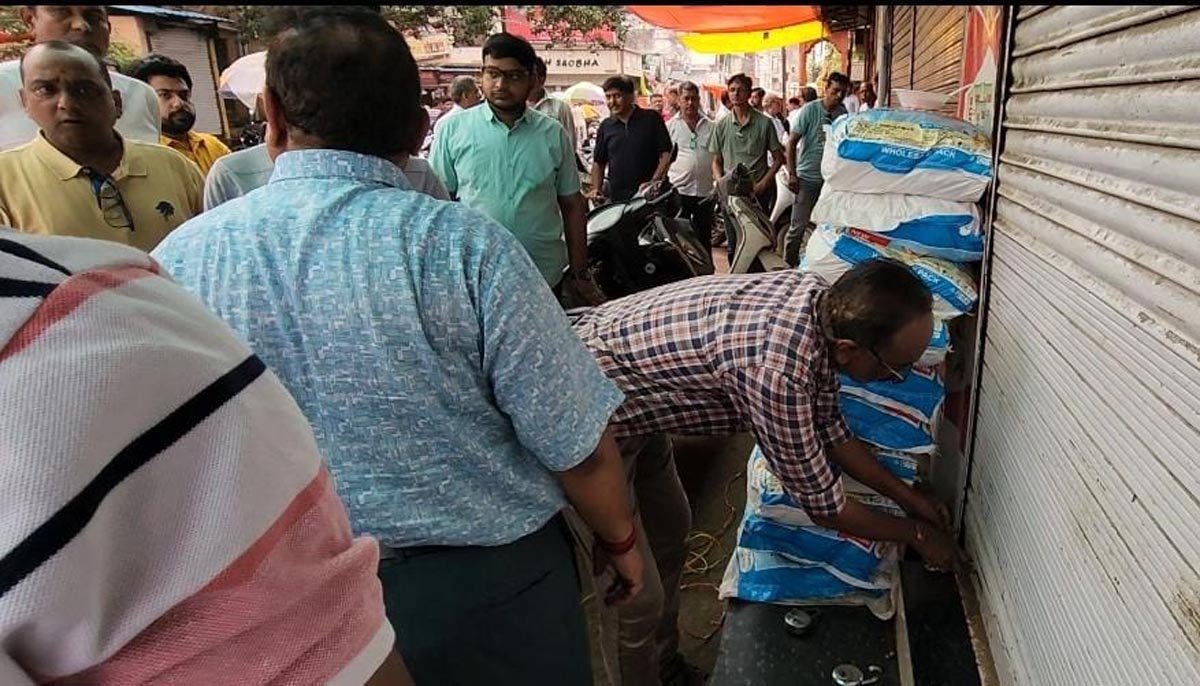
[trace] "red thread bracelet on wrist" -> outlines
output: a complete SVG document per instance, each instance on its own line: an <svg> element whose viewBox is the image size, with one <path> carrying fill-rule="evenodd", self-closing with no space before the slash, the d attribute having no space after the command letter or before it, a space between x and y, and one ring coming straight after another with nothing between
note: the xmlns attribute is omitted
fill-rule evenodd
<svg viewBox="0 0 1200 686"><path fill-rule="evenodd" d="M630 551L636 545L637 539L637 531L636 526L633 526L630 535L623 541L616 543L609 542L597 536L599 542L601 547L606 553L616 556L622 555Z"/></svg>

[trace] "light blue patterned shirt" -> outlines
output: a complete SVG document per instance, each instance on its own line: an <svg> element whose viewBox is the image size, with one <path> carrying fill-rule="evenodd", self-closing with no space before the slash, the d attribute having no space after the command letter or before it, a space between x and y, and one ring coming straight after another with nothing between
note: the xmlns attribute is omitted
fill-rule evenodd
<svg viewBox="0 0 1200 686"><path fill-rule="evenodd" d="M162 266L242 335L283 380L313 426L357 534L375 535L384 545L497 545L511 542L542 527L566 502L552 472L573 468L592 452L623 395L600 371L547 288L538 286L537 269L513 234L475 210L413 191L399 168L380 158L333 150L306 150L280 155L269 184L190 220L170 234L153 253ZM270 441L270 426L262 426L262 440Z"/></svg>

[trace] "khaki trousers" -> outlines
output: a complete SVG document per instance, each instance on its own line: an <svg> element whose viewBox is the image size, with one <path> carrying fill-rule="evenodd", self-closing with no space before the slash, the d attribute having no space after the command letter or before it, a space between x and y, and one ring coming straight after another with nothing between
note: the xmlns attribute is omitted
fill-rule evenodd
<svg viewBox="0 0 1200 686"><path fill-rule="evenodd" d="M671 442L666 434L618 440L637 511L638 547L646 564L644 589L630 604L616 609L604 606L602 590L611 582L612 574L608 572L598 580L593 576L591 553L594 535L571 508L566 511L568 523L579 544L578 556L584 597L592 596L587 614L596 683L626 686L660 686L660 665L675 655L679 644L678 621L680 581L687 553L686 540L691 528L691 510L677 472Z"/></svg>

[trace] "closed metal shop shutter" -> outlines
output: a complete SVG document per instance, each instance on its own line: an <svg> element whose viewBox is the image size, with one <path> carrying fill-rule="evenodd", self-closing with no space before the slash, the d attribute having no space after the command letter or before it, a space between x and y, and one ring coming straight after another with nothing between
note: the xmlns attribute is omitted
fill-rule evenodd
<svg viewBox="0 0 1200 686"><path fill-rule="evenodd" d="M913 51L911 89L949 94L957 90L960 85L968 6L917 6L915 14L915 47ZM957 111L957 99L953 99L943 110L952 116Z"/></svg>
<svg viewBox="0 0 1200 686"><path fill-rule="evenodd" d="M1200 10L1191 7L1057 6L1020 9L1015 22L998 178L980 395L965 524L996 661L1014 683L1032 685L1200 684L1200 114Z"/></svg>
<svg viewBox="0 0 1200 686"><path fill-rule="evenodd" d="M218 108L219 103L209 55L208 39L204 34L192 29L163 26L157 31L149 35L150 48L152 52L168 56L186 65L193 82L192 98L196 114L195 131L223 135L222 122Z"/></svg>
<svg viewBox="0 0 1200 686"><path fill-rule="evenodd" d="M893 8L892 33L892 52L890 76L890 86L894 89L912 89L913 41L913 33L915 26L915 6L897 6ZM891 103L898 103L893 96Z"/></svg>
<svg viewBox="0 0 1200 686"><path fill-rule="evenodd" d="M892 47L890 88L895 89L912 89L950 94L959 89L963 56L968 6L894 6L891 30ZM952 116L957 108L957 99L953 99L943 110ZM893 95L892 106L898 106L898 102Z"/></svg>

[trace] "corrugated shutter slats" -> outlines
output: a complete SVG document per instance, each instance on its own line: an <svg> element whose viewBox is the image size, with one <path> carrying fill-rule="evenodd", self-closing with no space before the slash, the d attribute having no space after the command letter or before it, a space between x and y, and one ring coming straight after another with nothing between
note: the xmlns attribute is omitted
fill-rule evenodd
<svg viewBox="0 0 1200 686"><path fill-rule="evenodd" d="M968 546L976 560L995 653L1017 683L1031 685L1080 683L1117 686L1147 683L1200 683L1200 359L1200 119L1200 10L1183 6L1036 6L1018 10L1000 159L986 336L973 467L966 516Z"/></svg>
<svg viewBox="0 0 1200 686"><path fill-rule="evenodd" d="M893 8L892 28L892 54L890 78L891 88L910 89L912 81L913 53L913 26L915 11L914 6L897 6ZM891 102L896 103L894 96Z"/></svg>
<svg viewBox="0 0 1200 686"><path fill-rule="evenodd" d="M891 85L892 89L912 89L950 94L959 89L964 48L967 6L895 6L893 10ZM957 98L953 98L942 111L953 117L957 108ZM893 96L892 105L898 107L898 102Z"/></svg>

